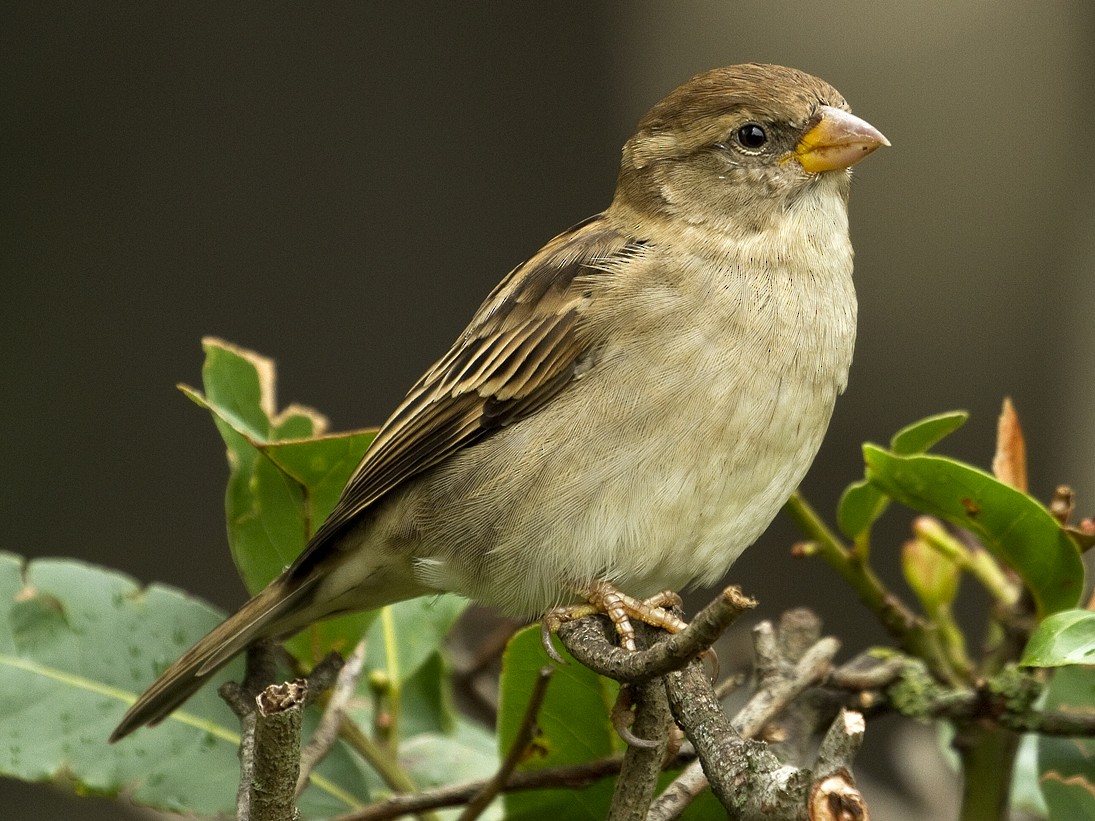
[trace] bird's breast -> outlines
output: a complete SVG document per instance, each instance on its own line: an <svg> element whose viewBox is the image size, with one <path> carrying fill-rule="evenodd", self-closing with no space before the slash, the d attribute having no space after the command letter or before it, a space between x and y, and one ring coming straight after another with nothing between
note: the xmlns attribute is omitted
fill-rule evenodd
<svg viewBox="0 0 1095 821"><path fill-rule="evenodd" d="M846 239L820 253L762 243L730 253L714 244L667 249L653 245L629 263L644 267L615 273L611 288L594 296L586 319L604 331L594 364L544 408L447 461L420 484L412 516L419 524L421 581L436 588L454 590L510 612L532 615L568 599L577 585L603 578L635 596L717 579L763 530L804 475L818 449L836 398L846 380L855 334L855 297L851 285L851 255Z"/></svg>
<svg viewBox="0 0 1095 821"><path fill-rule="evenodd" d="M621 579L641 594L694 581L713 582L757 538L804 476L819 447L838 394L845 386L854 345L856 304L851 282L851 256L841 244L814 260L790 254L764 255L761 249L738 258L697 253L660 262L664 273L644 292L633 296L643 306L632 313L646 317L648 333L618 334L599 375L604 385L636 382L635 402L618 402L619 414L602 418L602 436L616 441L622 469L617 482L601 491L606 498L597 527L604 527L619 546L615 561Z"/></svg>

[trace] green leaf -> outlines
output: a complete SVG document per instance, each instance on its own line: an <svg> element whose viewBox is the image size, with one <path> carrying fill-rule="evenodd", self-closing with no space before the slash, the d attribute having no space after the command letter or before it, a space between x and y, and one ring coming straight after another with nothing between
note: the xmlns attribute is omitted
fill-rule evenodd
<svg viewBox="0 0 1095 821"><path fill-rule="evenodd" d="M957 595L960 577L960 570L951 558L934 549L921 538L908 540L903 547L901 557L902 569L906 580L920 601L925 613L932 617L947 610Z"/></svg>
<svg viewBox="0 0 1095 821"><path fill-rule="evenodd" d="M371 627L367 636L365 665L368 670L384 670L393 685L400 686L415 674L422 665L443 648L448 633L468 604L466 600L452 594L407 600L382 608L380 616Z"/></svg>
<svg viewBox="0 0 1095 821"><path fill-rule="evenodd" d="M395 722L401 740L423 733L450 733L457 724L457 714L452 702L451 679L444 655L444 645L449 632L467 605L466 601L454 595L409 600L381 609L366 636L365 670L358 688L363 697L351 711L352 718L362 727L370 727L374 721L374 703L369 682L378 671L391 691L383 704L385 710L398 709Z"/></svg>
<svg viewBox="0 0 1095 821"><path fill-rule="evenodd" d="M925 453L945 437L959 428L968 420L968 413L964 411L953 411L930 416L904 427L891 438L890 450L897 455L912 455Z"/></svg>
<svg viewBox="0 0 1095 821"><path fill-rule="evenodd" d="M304 528L310 537L333 510L342 492L375 436L376 430L323 435L304 440L284 441L263 445L260 449L280 471L304 490L305 510Z"/></svg>
<svg viewBox="0 0 1095 821"><path fill-rule="evenodd" d="M373 430L325 435L327 421L317 412L294 404L278 412L275 395L276 370L273 360L209 337L202 341L206 356L202 371L205 394L181 384L180 389L193 401L210 412L225 443L230 470L225 499L229 541L234 561L249 592L257 593L296 559L322 521L327 517L375 435ZM318 623L286 643L289 651L307 665L315 664L332 649L347 654L371 624L376 615L364 612Z"/></svg>
<svg viewBox="0 0 1095 821"><path fill-rule="evenodd" d="M226 501L230 547L244 582L253 594L263 588L300 554L308 540L331 510L376 433L372 430L326 435L327 420L315 411L295 404L277 412L275 394L276 369L273 360L209 337L203 341L206 357L202 371L205 394L181 384L180 388L191 400L210 411L227 447L230 472Z"/></svg>
<svg viewBox="0 0 1095 821"><path fill-rule="evenodd" d="M1027 819L1048 819L1049 816L1039 781L1038 758L1038 748L1039 736L1032 734L1024 734L1020 742L1013 765L1011 789L1009 799L1009 806L1011 810L1011 816ZM1037 704L1038 709L1042 709L1041 698Z"/></svg>
<svg viewBox="0 0 1095 821"><path fill-rule="evenodd" d="M399 750L400 762L418 788L427 789L463 781L487 779L494 775L500 764L496 750L497 742L492 732L463 718L456 725L453 731L448 733L421 733L401 743ZM497 799L481 817L491 819L503 819L502 801Z"/></svg>
<svg viewBox="0 0 1095 821"><path fill-rule="evenodd" d="M238 722L216 693L218 685L242 674L238 661L215 676L182 707L154 729L144 729L112 746L106 740L123 713L159 672L224 617L216 610L176 590L155 585L142 590L127 576L70 560L39 560L27 563L11 553L0 553L0 728L0 774L30 781L59 780L87 792L106 795L128 794L134 802L169 811L213 815L233 812L238 778ZM367 796L361 766L341 743L300 800L307 817L327 817L357 808ZM314 713L306 721L314 727Z"/></svg>
<svg viewBox="0 0 1095 821"><path fill-rule="evenodd" d="M850 539L854 539L864 532L882 515L889 503L877 486L864 479L851 484L846 488L839 501L837 511L837 524L843 534Z"/></svg>
<svg viewBox="0 0 1095 821"><path fill-rule="evenodd" d="M1095 665L1095 611L1075 609L1062 611L1051 615L1040 623L1026 646L1020 663L1025 666L1046 667L1080 664Z"/></svg>
<svg viewBox="0 0 1095 821"><path fill-rule="evenodd" d="M523 771L581 763L609 756L617 751L617 737L608 716L618 688L615 683L601 677L570 658L563 650L563 655L571 663L555 669L537 720L538 732L519 767ZM510 641L503 656L498 725L499 755L505 757L515 738L540 669L551 663L541 644L539 627L534 625L519 632ZM611 801L613 782L608 779L579 790L541 790L506 793L506 819L604 819Z"/></svg>
<svg viewBox="0 0 1095 821"><path fill-rule="evenodd" d="M843 534L850 539L855 539L865 532L885 511L890 503L876 485L867 480L860 480L849 485L842 495L837 507L837 524ZM943 438L962 426L968 418L968 413L961 411L954 411L931 416L913 423L901 429L891 438L891 450L899 455L912 455L926 452Z"/></svg>
<svg viewBox="0 0 1095 821"><path fill-rule="evenodd" d="M451 674L449 667L441 653L433 653L404 682L399 694L399 709L398 730L401 739L408 739L424 734L447 734L452 732L457 724L458 714L453 703Z"/></svg>
<svg viewBox="0 0 1095 821"><path fill-rule="evenodd" d="M1039 782L1052 819L1095 819L1095 739L1043 736L1039 736L1038 747ZM1045 710L1084 715L1095 715L1095 667L1069 666L1057 668L1046 692Z"/></svg>
<svg viewBox="0 0 1095 821"><path fill-rule="evenodd" d="M1065 530L1077 545L1081 552L1085 552L1095 547L1095 528L1092 528L1089 520L1085 526L1078 527L1066 526Z"/></svg>
<svg viewBox="0 0 1095 821"><path fill-rule="evenodd" d="M987 473L947 458L927 455L898 456L871 445L864 445L868 478L890 496L915 510L936 516L976 534L991 553L1014 569L1030 590L1042 616L1074 607L1082 591L1084 568L1076 545L1044 507L1030 496L1000 482Z"/></svg>

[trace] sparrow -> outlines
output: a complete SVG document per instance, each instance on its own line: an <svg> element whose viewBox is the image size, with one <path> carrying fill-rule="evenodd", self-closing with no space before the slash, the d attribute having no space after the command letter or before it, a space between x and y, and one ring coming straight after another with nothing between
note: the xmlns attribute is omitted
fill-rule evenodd
<svg viewBox="0 0 1095 821"><path fill-rule="evenodd" d="M888 141L878 130L854 115L834 87L802 71L774 65L746 64L708 70L687 81L648 111L624 147L615 195L607 209L558 235L500 282L446 354L420 378L380 430L332 512L291 566L167 669L128 710L110 741L162 720L225 664L259 638L289 636L319 619L449 591L515 616L550 616L557 621L595 610L608 612L629 647L632 617L680 630L654 593L715 582L764 530L802 479L816 454L852 362L857 311L847 213L851 166Z"/></svg>

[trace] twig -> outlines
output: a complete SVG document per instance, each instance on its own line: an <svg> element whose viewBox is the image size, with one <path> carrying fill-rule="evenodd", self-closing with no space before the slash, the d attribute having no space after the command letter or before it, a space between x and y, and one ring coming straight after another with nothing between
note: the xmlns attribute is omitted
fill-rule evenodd
<svg viewBox="0 0 1095 821"><path fill-rule="evenodd" d="M239 719L254 713L256 707L254 700L265 687L274 681L277 673L276 659L277 645L269 640L260 640L249 646L245 654L245 674L242 682L226 682L217 692Z"/></svg>
<svg viewBox="0 0 1095 821"><path fill-rule="evenodd" d="M1089 737L1095 736L1095 715L1066 713L1051 711L1045 712L1033 712L1022 715L1003 715L998 719L1001 725L1017 732L1032 732L1050 736Z"/></svg>
<svg viewBox="0 0 1095 821"><path fill-rule="evenodd" d="M240 765L240 777L237 789L236 806L236 815L237 821L248 821L251 816L251 787L254 778L255 758L255 737L256 715L253 709L250 713L240 716L241 740L239 751ZM220 693L224 697L223 686ZM234 686L239 687L233 682Z"/></svg>
<svg viewBox="0 0 1095 821"><path fill-rule="evenodd" d="M871 710L887 709L914 719L946 719L957 722L975 722L993 724L1015 732L1070 737L1095 737L1095 715L1036 710L1033 706L1044 687L1039 675L1011 666L971 687L949 688L933 680L920 660L896 653L882 660L865 653L832 672L824 682L830 699L835 695L834 690L856 693L860 704Z"/></svg>
<svg viewBox="0 0 1095 821"><path fill-rule="evenodd" d="M833 659L841 644L834 638L828 637L820 640L804 655L790 676L773 683L768 688L758 691L738 714L734 722L736 728L740 727L740 733L751 735L756 734L790 702L810 686L823 679L829 671Z"/></svg>
<svg viewBox="0 0 1095 821"><path fill-rule="evenodd" d="M248 821L297 821L300 816L295 804L295 787L299 773L301 716L307 691L307 682L299 679L289 683L270 685L256 699L258 708L255 714L254 753L254 766L250 789Z"/></svg>
<svg viewBox="0 0 1095 821"><path fill-rule="evenodd" d="M486 785L486 780L476 780L443 786L415 793L397 794L381 801L338 817L335 821L382 821L434 809L464 805ZM515 772L501 792L505 793L549 788L580 789L619 773L622 766L622 756L570 766ZM669 766L681 766L692 760L691 756L680 755Z"/></svg>
<svg viewBox="0 0 1095 821"><path fill-rule="evenodd" d="M774 630L770 622L763 622L754 629L754 647L756 658L757 692L776 692L796 680L796 667L821 639L821 619L806 608L796 608L781 614L778 631ZM806 767L811 738L819 723L819 706L813 699L798 699L790 703L765 727L763 739L773 744L773 751L781 761ZM840 644L831 647L823 645L824 650L831 650L819 675L826 675L831 660Z"/></svg>
<svg viewBox="0 0 1095 821"><path fill-rule="evenodd" d="M479 816L502 790L505 786L524 755L535 734L537 718L551 678L554 672L552 667L542 667L539 671L519 728L503 762L493 777L486 782L480 791L473 796L460 816L458 821L472 821Z"/></svg>
<svg viewBox="0 0 1095 821"><path fill-rule="evenodd" d="M808 817L811 821L870 821L867 806L852 777L850 765L861 745L865 731L865 724L862 714L842 709L832 723L821 744L814 770L814 781L810 789Z"/></svg>
<svg viewBox="0 0 1095 821"><path fill-rule="evenodd" d="M860 691L883 688L894 682L900 675L906 662L905 656L895 655L881 658L869 651L866 651L832 671L826 683L836 688L854 691Z"/></svg>
<svg viewBox="0 0 1095 821"><path fill-rule="evenodd" d="M741 613L755 605L753 600L745 596L735 587L728 587L697 614L681 633L666 636L639 624L639 637L648 646L637 652L623 651L612 644L613 636L603 619L583 619L562 625L558 632L566 647L575 658L597 673L631 685L651 682L664 689L660 677L689 663L709 647ZM649 716L640 716L640 724L651 729L639 734L643 743L629 745L625 780L622 774L613 793L613 818L641 818L653 794L667 742L667 719L662 715L658 691L651 688L643 691L648 697L639 701L654 710Z"/></svg>
<svg viewBox="0 0 1095 821"><path fill-rule="evenodd" d="M669 728L672 720L664 683L660 678L632 686L635 715L634 734L648 742L641 745L630 745L625 753L623 765L615 786L607 821L644 821L657 784L658 776L665 763L666 751L669 741Z"/></svg>
<svg viewBox="0 0 1095 821"><path fill-rule="evenodd" d="M308 684L304 706L310 706L325 692L335 684L345 664L344 660L339 653L332 651L317 664L312 669L305 677Z"/></svg>
<svg viewBox="0 0 1095 821"><path fill-rule="evenodd" d="M844 579L902 647L912 654L925 659L939 678L954 685L960 685L964 682L927 626L904 602L888 589L859 555L847 548L803 497L796 491L784 506L784 510L815 545L817 554Z"/></svg>
<svg viewBox="0 0 1095 821"><path fill-rule="evenodd" d="M737 673L728 676L715 686L716 696L720 702L724 700L739 689L746 682L746 675L743 673Z"/></svg>
<svg viewBox="0 0 1095 821"><path fill-rule="evenodd" d="M276 673L275 651L277 646L271 640L261 640L249 646L245 655L245 674L242 683L227 682L219 688L218 693L240 721L241 739L239 752L240 764L240 776L236 799L237 819L247 821L251 815L251 787L254 778L255 758L256 697L268 683L272 681Z"/></svg>
<svg viewBox="0 0 1095 821"><path fill-rule="evenodd" d="M819 641L803 654L792 675L778 678L769 677L769 689L761 689L744 705L731 722L731 726L744 738L751 738L759 734L767 724L806 689L824 678L839 647L835 639L827 638ZM677 817L709 785L699 760L686 767L654 803L648 816L649 821L667 821ZM778 645L769 623L762 623L754 633L754 645L758 653L771 653Z"/></svg>
<svg viewBox="0 0 1095 821"><path fill-rule="evenodd" d="M299 796L307 785L310 775L336 742L345 717L346 708L354 693L363 668L365 653L365 644L363 639L356 646L354 650L344 664L339 660L341 668L337 673L333 690L322 717L311 739L301 752L300 761L300 773L297 781L295 794ZM319 689L310 677L309 694ZM321 680L326 679L325 668ZM321 668L317 666L314 674Z"/></svg>
<svg viewBox="0 0 1095 821"><path fill-rule="evenodd" d="M709 648L734 620L747 610L755 606L755 601L743 595L738 587L727 587L717 598L696 614L686 629L677 634L667 636L648 649L632 653L613 646L606 641L607 632L605 620L586 618L564 624L557 630L571 654L583 664L601 674L621 682L638 682L650 680L682 667L698 654Z"/></svg>
<svg viewBox="0 0 1095 821"><path fill-rule="evenodd" d="M705 773L713 791L733 819L758 817L787 801L803 806L808 778L795 768L783 766L763 743L742 738L722 711L711 687L699 664L693 663L683 670L669 674L666 678L667 692L674 715L695 747Z"/></svg>
<svg viewBox="0 0 1095 821"><path fill-rule="evenodd" d="M815 777L819 779L827 777L842 770L847 770L861 746L865 731L865 722L862 714L855 711L841 709L821 743L814 768Z"/></svg>
<svg viewBox="0 0 1095 821"><path fill-rule="evenodd" d="M400 765L397 759L392 757L385 746L378 744L366 734L354 722L343 722L339 735L381 778L388 787L398 793L413 793L417 787Z"/></svg>
<svg viewBox="0 0 1095 821"><path fill-rule="evenodd" d="M858 746L853 727L846 721L842 731L846 738L840 743L829 741L828 758L818 770L831 768L834 762L844 765L834 781L831 774L822 774L819 779L812 771L782 764L764 743L741 738L719 709L710 684L694 662L689 667L666 677L669 700L675 716L695 746L712 788L731 819L751 819L769 816L784 819L803 819L819 805L821 811L832 809L834 814L812 814L810 818L841 818L843 808L859 808L848 817L866 819L866 807L854 784L847 766ZM808 799L821 801L821 805L807 804ZM839 799L835 804L830 801L831 796Z"/></svg>
<svg viewBox="0 0 1095 821"><path fill-rule="evenodd" d="M913 532L929 546L951 561L954 565L970 573L998 603L1006 607L1011 607L1019 600L1022 588L1018 583L1010 578L982 547L969 548L951 534L940 520L923 514L915 519L912 526Z"/></svg>

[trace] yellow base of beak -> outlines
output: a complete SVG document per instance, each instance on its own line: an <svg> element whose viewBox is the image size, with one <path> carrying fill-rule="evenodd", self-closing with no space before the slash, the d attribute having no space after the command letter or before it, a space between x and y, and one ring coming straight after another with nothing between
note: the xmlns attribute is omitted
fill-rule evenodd
<svg viewBox="0 0 1095 821"><path fill-rule="evenodd" d="M822 119L802 136L794 151L794 156L807 172L817 173L849 168L880 147L891 145L886 137L869 123L841 109L823 105L819 110Z"/></svg>

